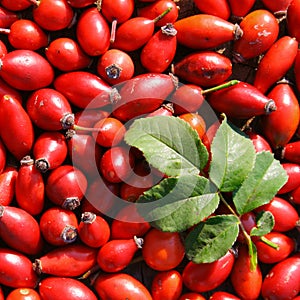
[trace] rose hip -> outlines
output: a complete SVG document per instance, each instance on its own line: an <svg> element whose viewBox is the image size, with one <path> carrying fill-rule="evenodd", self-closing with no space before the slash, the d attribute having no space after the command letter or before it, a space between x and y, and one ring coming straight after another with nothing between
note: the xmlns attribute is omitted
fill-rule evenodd
<svg viewBox="0 0 300 300"><path fill-rule="evenodd" d="M111 229L107 221L102 217L91 212L86 212L82 213L81 218L78 229L78 233L80 238L83 243L90 247L98 248L102 246L107 243L110 238L110 233Z"/></svg>
<svg viewBox="0 0 300 300"><path fill-rule="evenodd" d="M37 137L33 146L33 154L35 161L34 163L37 170L44 173L45 172L54 169L63 164L67 156L68 151L66 138L63 134L57 131L50 131L42 133Z"/></svg>
<svg viewBox="0 0 300 300"><path fill-rule="evenodd" d="M50 277L45 278L40 281L38 287L39 293L43 299L63 300L67 299L78 300L97 300L97 298L93 291L89 287L79 280L74 278L64 277L54 277L50 276Z"/></svg>
<svg viewBox="0 0 300 300"><path fill-rule="evenodd" d="M18 171L18 174L15 185L15 196L18 206L34 216L39 215L42 211L44 207L45 201L45 188L44 179L42 175L39 171L35 166L34 161L30 156L25 156L20 162L20 167Z"/></svg>
<svg viewBox="0 0 300 300"><path fill-rule="evenodd" d="M84 174L78 169L71 165L64 164L51 171L49 175L45 184L45 192L49 200L55 204L60 206L64 208L72 210L79 206L82 199L86 191L87 187L87 180Z"/></svg>
<svg viewBox="0 0 300 300"><path fill-rule="evenodd" d="M34 141L35 135L33 125L28 114L23 107L19 101L13 97L8 95L4 95L4 96L0 98L0 136L7 150L18 160L29 154L32 148ZM12 138L12 131L14 134L14 138Z"/></svg>
<svg viewBox="0 0 300 300"><path fill-rule="evenodd" d="M59 247L49 251L42 256L35 260L33 264L33 269L39 274L46 274L55 276L68 277L76 277L82 275L91 269L96 263L97 253L97 249L92 248L85 245L79 244L72 244Z"/></svg>
<svg viewBox="0 0 300 300"><path fill-rule="evenodd" d="M20 208L16 207L8 206L0 206L0 237L8 246L17 251L19 251L25 254L33 255L37 255L42 250L43 242L38 222L34 217L24 210Z"/></svg>
<svg viewBox="0 0 300 300"><path fill-rule="evenodd" d="M10 52L1 59L0 64L0 74L2 78L10 85L17 89L24 91L32 91L41 88L43 88L51 84L54 78L54 70L50 64L43 56L32 50L17 49Z"/></svg>
<svg viewBox="0 0 300 300"><path fill-rule="evenodd" d="M29 258L23 254L17 251L7 248L2 247L0 250L0 259L2 272L0 274L0 284L3 285L14 288L35 288L38 283L38 277L32 268L32 264Z"/></svg>
<svg viewBox="0 0 300 300"><path fill-rule="evenodd" d="M56 246L62 246L73 242L77 239L78 233L78 223L76 214L72 211L55 206L43 211L39 223L41 232L46 242L47 242L51 245Z"/></svg>

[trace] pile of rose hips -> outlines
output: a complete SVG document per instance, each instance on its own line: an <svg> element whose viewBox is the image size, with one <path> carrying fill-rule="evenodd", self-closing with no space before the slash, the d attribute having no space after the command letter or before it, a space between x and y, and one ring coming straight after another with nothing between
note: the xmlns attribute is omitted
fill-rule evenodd
<svg viewBox="0 0 300 300"><path fill-rule="evenodd" d="M300 39L300 0L196 0L192 1L152 0L71 0L0 0L0 239L0 299L83 299L215 299L300 299L300 256L297 248L300 195L300 145L299 134L300 51L297 46ZM197 131L207 149L219 123L208 124L200 111L205 98L217 114L225 113L230 120L245 131L254 143L256 151L268 150L275 153L288 175L288 181L269 204L242 216L242 225L249 232L255 224L255 215L262 210L271 211L275 220L275 227L265 238L279 246L276 250L259 239L255 241L259 264L255 271L250 271L249 256L241 235L237 254L232 250L214 263L198 264L187 261L179 233L161 232L141 219L139 223L125 221L129 216L137 212L121 210L111 219L111 199L116 196L132 202L164 176L157 171L151 172L140 151L125 145L123 138L131 119L151 115L175 115L185 120ZM202 92L232 79L240 80L235 85L216 91ZM178 80L185 84L178 88Z"/></svg>

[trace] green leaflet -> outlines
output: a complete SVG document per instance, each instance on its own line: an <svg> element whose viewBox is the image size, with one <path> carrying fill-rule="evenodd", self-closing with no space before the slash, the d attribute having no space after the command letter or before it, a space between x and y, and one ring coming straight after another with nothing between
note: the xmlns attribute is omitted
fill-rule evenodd
<svg viewBox="0 0 300 300"><path fill-rule="evenodd" d="M176 232L184 231L201 221L215 211L219 203L219 197L217 193L212 191L211 190L210 182L204 177L196 175L185 175L177 178L167 178L161 181L160 183L144 193L138 200L140 214L146 219L153 220L152 225L163 231ZM142 203L150 203L154 200L152 207L149 209L143 207Z"/></svg>
<svg viewBox="0 0 300 300"><path fill-rule="evenodd" d="M214 138L211 146L212 158L209 174L210 179L221 191L228 192L236 190L245 179L253 167L255 158L255 150L253 144L250 139L245 136L241 131L228 123L226 118L225 118L219 128Z"/></svg>
<svg viewBox="0 0 300 300"><path fill-rule="evenodd" d="M218 216L214 216L209 218L204 222L199 223L188 235L185 241L186 254L189 259L196 263L207 263L212 262L216 260L225 255L228 250L229 250L236 240L239 230L239 220L236 216L232 215L220 215Z"/></svg>
<svg viewBox="0 0 300 300"><path fill-rule="evenodd" d="M143 118L135 120L128 130L125 135L125 140L128 144L141 150L149 163L162 172L169 176L179 176L185 174L198 174L206 166L208 159L208 153L198 136L197 132L191 128L187 122L176 117L156 116L155 117Z"/></svg>
<svg viewBox="0 0 300 300"><path fill-rule="evenodd" d="M248 176L234 195L233 199L236 209L239 214L243 214L252 210L262 205L270 202L277 192L284 184L287 180L287 176L285 171L281 165L279 161L275 160L273 154L268 151L256 153L255 163L254 167L248 175Z"/></svg>

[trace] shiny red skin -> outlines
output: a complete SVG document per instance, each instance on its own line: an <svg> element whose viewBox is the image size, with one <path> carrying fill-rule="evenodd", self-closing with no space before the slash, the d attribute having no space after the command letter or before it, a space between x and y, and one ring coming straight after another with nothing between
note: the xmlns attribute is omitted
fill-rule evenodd
<svg viewBox="0 0 300 300"><path fill-rule="evenodd" d="M5 43L4 42L0 40L0 59L4 57L8 52L8 50Z"/></svg>
<svg viewBox="0 0 300 300"><path fill-rule="evenodd" d="M4 80L0 78L0 97L2 97L9 94L10 96L14 98L21 103L23 102L23 98L20 92L16 89L7 84Z"/></svg>
<svg viewBox="0 0 300 300"><path fill-rule="evenodd" d="M146 264L153 269L157 271L165 271L170 270L176 267L180 264L184 257L185 253L184 246L179 233L175 232L163 232L155 228L151 228L144 236L144 243L142 249L142 255Z"/></svg>
<svg viewBox="0 0 300 300"><path fill-rule="evenodd" d="M75 71L81 69L87 68L91 64L92 60L82 49L78 43L78 42L73 39L66 37L62 37L51 41L49 45L45 50L45 54L49 62L55 67L61 71L66 72Z"/></svg>
<svg viewBox="0 0 300 300"><path fill-rule="evenodd" d="M155 28L155 24L154 19L150 19L143 17L133 17L123 23L119 26L117 28L115 36L115 40L113 44L113 47L127 52L134 51L139 49L150 39L154 32Z"/></svg>
<svg viewBox="0 0 300 300"><path fill-rule="evenodd" d="M260 294L263 279L259 263L254 271L250 269L250 259L248 251L248 245L243 245L238 248L238 256L235 261L230 275L230 279L233 287L237 295L242 298L245 299L253 300L258 298Z"/></svg>
<svg viewBox="0 0 300 300"><path fill-rule="evenodd" d="M35 135L33 125L28 114L18 100L8 95L4 95L0 100L0 137L7 150L18 160L29 154L32 148L34 141ZM12 131L14 133L14 137L12 140Z"/></svg>
<svg viewBox="0 0 300 300"><path fill-rule="evenodd" d="M10 27L13 23L19 19L18 14L14 12L9 9L7 9L3 7L0 7L0 28L10 28ZM3 2L2 0L1 5L3 6ZM14 4L15 2L15 1L13 2ZM8 2L11 3L13 3L12 2Z"/></svg>
<svg viewBox="0 0 300 300"><path fill-rule="evenodd" d="M56 90L63 94L69 101L72 104L79 108L99 108L107 105L111 103L111 97L110 99L111 90L110 86L102 79L98 76L89 72L85 71L76 71L64 73L56 77L53 84ZM68 84L72 81L72 85Z"/></svg>
<svg viewBox="0 0 300 300"><path fill-rule="evenodd" d="M271 212L274 217L275 222L273 230L275 231L282 232L286 232L294 229L299 219L299 215L295 207L289 202L285 199L278 196L276 196L267 204L263 205L256 209L256 212L264 211L268 211Z"/></svg>
<svg viewBox="0 0 300 300"><path fill-rule="evenodd" d="M55 131L47 131L40 134L36 139L33 146L32 153L33 151L33 156L35 160L35 166L39 171L44 172L54 169L63 164L67 156L68 151L67 142L65 136L61 132Z"/></svg>
<svg viewBox="0 0 300 300"><path fill-rule="evenodd" d="M34 22L30 20L25 19L21 19L16 21L11 25L10 30L8 36L9 43L16 49L37 50L48 45L48 35Z"/></svg>
<svg viewBox="0 0 300 300"><path fill-rule="evenodd" d="M253 211L250 211L240 216L240 220L242 225L247 233L250 234L252 228L256 227L256 216ZM241 243L247 243L244 233L241 231L240 230L238 236L237 240ZM253 240L257 239L257 237L252 237Z"/></svg>
<svg viewBox="0 0 300 300"><path fill-rule="evenodd" d="M158 108L154 111L148 114L147 117L160 116L172 116L174 115L174 111L172 103L166 103L168 104L163 104Z"/></svg>
<svg viewBox="0 0 300 300"><path fill-rule="evenodd" d="M110 45L110 29L108 23L102 14L98 10L96 7L90 7L92 8L85 9L78 19L76 31L76 36L77 40L82 48L88 55L93 56L98 56L105 53L109 49ZM101 43L98 42L101 41Z"/></svg>
<svg viewBox="0 0 300 300"><path fill-rule="evenodd" d="M152 36L143 47L140 56L140 60L142 65L147 71L155 73L163 73L172 63L176 53L177 45L176 32L173 28L173 24L168 24L160 30L156 32Z"/></svg>
<svg viewBox="0 0 300 300"><path fill-rule="evenodd" d="M162 19L156 22L155 21L155 26L158 27L164 26L168 23L174 23L178 18L179 14L179 10L175 2L171 0L160 0L137 9L137 16L146 18L150 19L154 19L165 11L171 8L171 11L166 14Z"/></svg>
<svg viewBox="0 0 300 300"><path fill-rule="evenodd" d="M207 99L212 108L221 113L225 113L229 117L240 119L246 119L250 118L254 116L262 115L266 114L268 110L267 107L270 104L271 98L267 97L251 84L244 82L239 82L239 83L230 87L217 91L213 92L208 95ZM274 113L275 112L271 112L270 115Z"/></svg>
<svg viewBox="0 0 300 300"><path fill-rule="evenodd" d="M253 85L257 88L263 93L266 93L271 87L274 84L283 77L292 66L295 60L297 54L298 48L298 43L295 38L291 38L290 36L283 36L276 41L267 51L259 63L256 71ZM280 64L275 64L274 61L280 61Z"/></svg>
<svg viewBox="0 0 300 300"><path fill-rule="evenodd" d="M202 94L202 88L197 85L193 84L185 84L179 86L172 95L170 99L173 105L174 110L174 114L176 115L189 112L196 112L202 105L204 101L204 97Z"/></svg>
<svg viewBox="0 0 300 300"><path fill-rule="evenodd" d="M300 11L300 1L298 0L292 0L289 5L286 12L286 16L287 28L289 35L296 38L299 43L300 40L300 29L299 31L300 25L299 17Z"/></svg>
<svg viewBox="0 0 300 300"><path fill-rule="evenodd" d="M34 164L34 160L30 157L24 157L20 162L20 167L18 171L18 174L15 185L15 197L17 205L29 213L34 216L39 215L42 211L44 207L45 201L45 188L44 179L40 171L36 168Z"/></svg>
<svg viewBox="0 0 300 300"><path fill-rule="evenodd" d="M119 92L121 99L113 105L113 116L120 120L122 123L144 114L150 113L160 107L167 97L177 86L176 79L170 75L153 73L143 73L145 74L137 75L123 85Z"/></svg>
<svg viewBox="0 0 300 300"><path fill-rule="evenodd" d="M98 163L100 159L103 152L104 152L102 148L97 144L96 144L94 139L91 135L87 134L75 134L67 141L68 147L68 154L72 161L72 164L83 172L87 178L93 178L99 176Z"/></svg>
<svg viewBox="0 0 300 300"><path fill-rule="evenodd" d="M88 246L80 244L70 244L65 246L55 248L47 252L41 256L33 262L33 267L35 271L39 274L44 274L63 277L76 277L82 275L88 271L96 264L97 250Z"/></svg>
<svg viewBox="0 0 300 300"><path fill-rule="evenodd" d="M290 192L289 193L289 200L293 203L298 205L299 203L300 205L300 186L296 188Z"/></svg>
<svg viewBox="0 0 300 300"><path fill-rule="evenodd" d="M269 92L268 97L274 100L277 109L273 112L262 119L261 125L263 134L266 138L272 147L274 149L285 146L292 138L296 132L299 125L300 113L299 103L298 102L297 97L293 89L290 85L286 83L282 83L277 85Z"/></svg>
<svg viewBox="0 0 300 300"><path fill-rule="evenodd" d="M71 127L72 123L71 121L70 126L63 127L65 126L62 121L63 117L68 115L72 115L72 111L70 103L64 95L58 91L52 88L45 88L34 91L28 98L26 104L26 110L30 117L32 121L38 128L49 131L54 131L64 129Z"/></svg>
<svg viewBox="0 0 300 300"><path fill-rule="evenodd" d="M191 261L185 266L182 275L184 285L191 291L200 293L203 292L210 291L216 288L225 281L228 277L232 269L235 259L233 253L229 250L224 256L217 260L211 263L201 263L197 264Z"/></svg>
<svg viewBox="0 0 300 300"><path fill-rule="evenodd" d="M41 298L37 291L35 289L31 288L16 288L9 292L9 293L6 298L6 300L41 300Z"/></svg>
<svg viewBox="0 0 300 300"><path fill-rule="evenodd" d="M174 65L174 74L180 78L190 83L198 85L202 87L208 87L217 85L222 83L230 77L232 73L232 64L229 58L223 55L216 52L210 51L201 51L199 52L195 52L184 57Z"/></svg>
<svg viewBox="0 0 300 300"><path fill-rule="evenodd" d="M263 263L270 264L277 263L283 260L289 256L296 248L296 241L292 238L282 233L273 231L263 236L270 241L276 244L279 248L275 249L266 244L261 240L254 242L257 249L258 260Z"/></svg>
<svg viewBox="0 0 300 300"><path fill-rule="evenodd" d="M174 24L174 26L177 31L177 41L181 44L192 49L208 49L213 48L235 39L236 26L232 23L219 17L207 14L198 14L189 16L176 21Z"/></svg>
<svg viewBox="0 0 300 300"><path fill-rule="evenodd" d="M38 254L42 249L43 243L38 223L34 217L24 210L20 208L11 206L1 206L0 229L1 233L0 234L1 238L8 246L17 251L21 252L25 254L34 255Z"/></svg>
<svg viewBox="0 0 300 300"><path fill-rule="evenodd" d="M280 300L280 299L285 300L292 299L299 293L300 289L300 254L296 254L276 264L270 269L268 273L265 277L263 281L261 293L265 299Z"/></svg>
<svg viewBox="0 0 300 300"><path fill-rule="evenodd" d="M68 27L71 23L74 16L74 12L72 8L68 3L67 0L42 0L38 2L38 4L33 10L33 17L34 21L38 24L44 29L50 31L56 31L64 29Z"/></svg>
<svg viewBox="0 0 300 300"><path fill-rule="evenodd" d="M22 11L23 10L28 8L33 4L30 1L26 0L21 0L13 1L13 2L9 0L2 0L1 2L1 6L5 7L5 8L14 12Z"/></svg>
<svg viewBox="0 0 300 300"><path fill-rule="evenodd" d="M102 0L101 3L101 12L105 18L108 22L113 22L115 19L119 25L120 24L124 22L130 18L134 11L135 5L134 0L117 0L113 1L107 0Z"/></svg>
<svg viewBox="0 0 300 300"><path fill-rule="evenodd" d="M78 233L81 241L88 246L94 248L98 248L102 246L107 243L110 238L110 234L111 230L109 225L107 221L102 217L90 212L86 212L81 215L81 218L78 229Z"/></svg>
<svg viewBox="0 0 300 300"><path fill-rule="evenodd" d="M180 297L183 287L183 282L181 274L176 270L171 270L167 271L157 272L152 281L151 288L151 293L153 300L158 300L162 299L171 300L176 300Z"/></svg>
<svg viewBox="0 0 300 300"><path fill-rule="evenodd" d="M141 241L136 241L136 236L135 238L123 240L122 238L121 240L117 239L111 240L104 244L99 250L97 256L97 263L101 270L105 272L110 273L118 272L122 270L129 265L132 260L134 256L141 246L143 239L138 239Z"/></svg>
<svg viewBox="0 0 300 300"><path fill-rule="evenodd" d="M31 50L23 50L19 49L11 51L1 59L1 63L0 76L10 85L17 89L27 91L32 91L41 88L45 87L51 84L54 78L54 71L52 67L48 61L42 56L36 52Z"/></svg>
<svg viewBox="0 0 300 300"><path fill-rule="evenodd" d="M233 17L243 17L247 15L250 11L254 5L256 1L254 0L247 0L242 2L238 0L228 0L228 3L230 7L231 13Z"/></svg>
<svg viewBox="0 0 300 300"><path fill-rule="evenodd" d="M97 298L93 291L85 284L79 280L73 278L63 277L49 277L42 279L39 283L38 287L39 293L43 299L52 300L63 300L67 299L78 300L97 300Z"/></svg>
<svg viewBox="0 0 300 300"><path fill-rule="evenodd" d="M15 184L18 173L18 171L16 167L10 166L6 166L3 171L0 175L0 205L7 206L9 206L12 202L14 198L15 194Z"/></svg>
<svg viewBox="0 0 300 300"><path fill-rule="evenodd" d="M133 236L143 237L151 227L150 223L145 221L139 214L137 210L136 206L126 206L117 213L113 220L111 224L111 239L129 239L135 237ZM135 222L128 221L133 219Z"/></svg>
<svg viewBox="0 0 300 300"><path fill-rule="evenodd" d="M236 296L230 293L222 291L218 291L214 292L210 297L209 300L238 300L241 299Z"/></svg>
<svg viewBox="0 0 300 300"><path fill-rule="evenodd" d="M194 0L194 2L197 8L203 13L216 16L221 18L225 20L228 20L231 15L231 12L230 7L228 1L224 0L204 0L206 1L200 0Z"/></svg>
<svg viewBox="0 0 300 300"><path fill-rule="evenodd" d="M292 1L293 0L281 0L277 1L267 0L262 0L263 5L269 10L274 13L281 12L285 12Z"/></svg>
<svg viewBox="0 0 300 300"><path fill-rule="evenodd" d="M262 54L269 49L272 45L277 39L279 32L279 26L278 22L276 18L272 13L267 10L263 9L258 9L248 13L239 24L243 32L242 37L234 42L233 48L234 54L234 62L242 62L249 59L254 58Z"/></svg>
<svg viewBox="0 0 300 300"><path fill-rule="evenodd" d="M93 136L97 144L98 144L103 147L111 147L120 144L123 139L126 132L126 129L122 122L121 122L117 119L112 117L108 117L100 120L94 125L94 128L98 130L93 132Z"/></svg>
<svg viewBox="0 0 300 300"><path fill-rule="evenodd" d="M71 210L79 206L82 199L87 189L87 184L88 184L86 176L78 169L73 166L74 165L63 164L50 172L45 184L45 191L48 199L55 204Z"/></svg>
<svg viewBox="0 0 300 300"><path fill-rule="evenodd" d="M90 183L89 183L85 197L85 198L90 204L94 209L98 210L97 214L102 213L100 214L104 214L111 209L114 204L114 200L117 195L118 198L119 190L119 183L115 183L111 182L108 181L103 178L99 178L99 174L96 178L91 178L92 182Z"/></svg>
<svg viewBox="0 0 300 300"><path fill-rule="evenodd" d="M197 132L200 139L202 139L206 131L206 125L205 121L201 115L197 113L185 113L178 116L181 119L185 121Z"/></svg>
<svg viewBox="0 0 300 300"><path fill-rule="evenodd" d="M6 165L7 151L4 144L0 138L0 176L1 174L5 168Z"/></svg>
<svg viewBox="0 0 300 300"><path fill-rule="evenodd" d="M123 51L118 49L109 49L101 56L99 58L97 62L97 72L101 78L107 82L111 85L115 85L132 78L134 74L135 68L133 61L130 55Z"/></svg>
<svg viewBox="0 0 300 300"><path fill-rule="evenodd" d="M286 172L288 176L288 180L278 192L278 194L282 194L290 192L296 188L300 185L300 164L290 163L282 163L282 166Z"/></svg>
<svg viewBox="0 0 300 300"><path fill-rule="evenodd" d="M34 271L32 267L32 263L30 259L25 255L17 251L4 247L0 248L0 257L1 267L2 271L0 275L0 284L8 287L15 288L35 288L38 283L38 276Z"/></svg>
<svg viewBox="0 0 300 300"><path fill-rule="evenodd" d="M264 151L268 151L272 152L272 149L268 142L262 135L252 131L249 131L245 133L248 135L252 142L255 148L255 151L258 152Z"/></svg>
<svg viewBox="0 0 300 300"><path fill-rule="evenodd" d="M110 182L117 183L124 181L129 178L133 171L134 164L134 160L133 156L126 148L119 146L115 146L106 150L106 151L103 155L100 160L100 169L101 173L106 180Z"/></svg>
<svg viewBox="0 0 300 300"><path fill-rule="evenodd" d="M206 298L200 294L198 293L192 292L188 292L183 294L182 294L179 299L180 300L205 300Z"/></svg>
<svg viewBox="0 0 300 300"><path fill-rule="evenodd" d="M148 175L148 174L144 176L133 173L126 181L127 182L122 182L120 188L120 197L126 201L135 202L142 194L144 192L151 188L154 184L154 180L153 175Z"/></svg>
<svg viewBox="0 0 300 300"><path fill-rule="evenodd" d="M114 274L100 274L96 279L93 285L98 295L102 300L119 299L125 298L128 299L135 299L152 300L152 296L145 286L138 280L131 275L123 273L118 273Z"/></svg>
<svg viewBox="0 0 300 300"><path fill-rule="evenodd" d="M300 49L298 49L296 57L294 62L294 66L293 70L295 78L295 83L298 91L300 91Z"/></svg>
<svg viewBox="0 0 300 300"><path fill-rule="evenodd" d="M72 211L55 206L43 211L39 223L41 232L46 242L47 242L51 245L56 246L62 246L73 242L77 239L78 233L77 234L78 227L78 223L76 214Z"/></svg>
<svg viewBox="0 0 300 300"><path fill-rule="evenodd" d="M75 112L75 124L83 127L92 128L96 122L97 122L101 119L105 118L109 116L109 112L99 109L94 109L84 110L85 109ZM76 133L79 134L87 134L86 130L82 130L76 129Z"/></svg>
<svg viewBox="0 0 300 300"><path fill-rule="evenodd" d="M69 5L73 7L74 8L84 8L91 5L95 3L95 1L93 0L68 0Z"/></svg>

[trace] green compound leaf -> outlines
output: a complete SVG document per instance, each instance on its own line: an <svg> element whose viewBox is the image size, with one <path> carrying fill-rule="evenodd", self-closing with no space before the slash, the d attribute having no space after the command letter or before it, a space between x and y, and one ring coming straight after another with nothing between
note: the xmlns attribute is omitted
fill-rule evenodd
<svg viewBox="0 0 300 300"><path fill-rule="evenodd" d="M287 180L287 176L286 172L283 168L278 160L274 159L274 155L268 151L256 153L256 158L254 167L240 187L235 194L233 198L234 203L237 211L240 215L250 211L264 204L269 203L276 194L279 189L284 185Z"/></svg>
<svg viewBox="0 0 300 300"><path fill-rule="evenodd" d="M143 118L135 120L126 133L124 139L128 144L137 148L142 151L147 161L153 166L158 169L163 173L169 176L177 176L185 174L199 174L200 172L206 165L208 160L208 153L206 148L201 141L196 131L185 121L177 117L167 116L157 116L153 117Z"/></svg>
<svg viewBox="0 0 300 300"><path fill-rule="evenodd" d="M226 116L216 133L211 146L212 158L209 174L210 179L222 192L230 192L238 189L253 167L255 159L255 149L251 140L246 135L233 125L228 123L226 118Z"/></svg>
<svg viewBox="0 0 300 300"><path fill-rule="evenodd" d="M272 231L273 227L274 227L275 223L274 217L272 213L268 211L261 211L263 212L259 212L256 217L256 227L252 228L250 232L250 236L262 236L267 234Z"/></svg>
<svg viewBox="0 0 300 300"><path fill-rule="evenodd" d="M208 218L205 222L200 222L187 236L185 240L185 246L187 258L191 260L196 263L209 263L214 261L220 258L226 254L226 253L232 246L236 240L239 232L239 220L236 216L232 215L221 215Z"/></svg>
<svg viewBox="0 0 300 300"><path fill-rule="evenodd" d="M201 176L195 175L186 175L175 178L166 178L157 185L145 192L138 200L138 206L139 212L146 220L150 220L153 226L163 231L176 232L181 232L186 230L192 226L198 223L213 213L219 204L219 197L217 193L210 190L211 185L207 179ZM142 204L153 204L148 208Z"/></svg>

